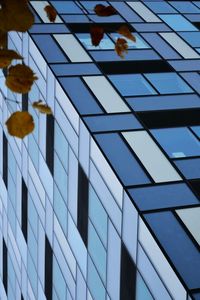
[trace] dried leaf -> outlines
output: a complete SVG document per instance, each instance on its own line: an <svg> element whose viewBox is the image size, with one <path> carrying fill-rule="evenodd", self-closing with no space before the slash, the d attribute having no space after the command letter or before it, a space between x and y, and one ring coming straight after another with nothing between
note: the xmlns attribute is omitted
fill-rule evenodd
<svg viewBox="0 0 200 300"><path fill-rule="evenodd" d="M25 32L33 25L34 21L34 16L30 9L29 10L28 1L24 0L17 0L19 1L13 0L5 0L7 1L3 1L2 8L1 10L0 8L0 30L4 32L12 31L16 31Z"/></svg>
<svg viewBox="0 0 200 300"><path fill-rule="evenodd" d="M122 58L124 58L124 52L128 53L127 48L128 50L128 45L126 40L122 38L118 38L115 45L115 50L118 55Z"/></svg>
<svg viewBox="0 0 200 300"><path fill-rule="evenodd" d="M92 25L94 26L91 26L90 31L92 43L92 45L97 46L99 45L101 40L103 39L104 33L104 29L101 27L96 25Z"/></svg>
<svg viewBox="0 0 200 300"><path fill-rule="evenodd" d="M131 33L129 29L126 25L122 25L117 31L118 33L131 40L134 42L136 42L136 40L135 36Z"/></svg>
<svg viewBox="0 0 200 300"><path fill-rule="evenodd" d="M0 49L0 68L4 68L10 65L13 59L23 59L23 57L13 50L4 49Z"/></svg>
<svg viewBox="0 0 200 300"><path fill-rule="evenodd" d="M111 16L117 14L117 12L115 8L109 5L110 6L105 6L101 4L97 4L94 8L94 10L96 14L96 15L101 16Z"/></svg>
<svg viewBox="0 0 200 300"><path fill-rule="evenodd" d="M52 112L51 108L47 105L43 103L42 102L40 99L39 101L33 102L32 107L38 109L39 112L41 113L48 114L52 114Z"/></svg>
<svg viewBox="0 0 200 300"><path fill-rule="evenodd" d="M5 49L7 46L7 32L5 32L1 30L0 31L0 48L1 48Z"/></svg>
<svg viewBox="0 0 200 300"><path fill-rule="evenodd" d="M7 87L13 91L14 92L21 93L25 93L29 92L31 88L34 81L34 80L38 79L34 74L32 70L27 66L25 65L18 64L14 66L11 66L8 70L8 74L5 82Z"/></svg>
<svg viewBox="0 0 200 300"><path fill-rule="evenodd" d="M6 122L5 124L6 124L8 131L11 136L14 136L23 139L23 138L34 130L34 122L33 118L28 112L24 111L17 111L13 113Z"/></svg>
<svg viewBox="0 0 200 300"><path fill-rule="evenodd" d="M51 21L49 22L55 22L56 16L57 16L57 12L56 12L55 8L49 5L45 6L44 10L46 11L48 19Z"/></svg>

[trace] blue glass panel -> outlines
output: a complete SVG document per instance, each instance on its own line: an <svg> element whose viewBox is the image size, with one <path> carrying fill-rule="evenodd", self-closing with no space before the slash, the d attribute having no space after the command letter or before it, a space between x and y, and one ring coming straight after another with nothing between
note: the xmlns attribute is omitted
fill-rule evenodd
<svg viewBox="0 0 200 300"><path fill-rule="evenodd" d="M8 220L12 229L14 235L15 235L16 227L16 218L15 211L12 204L10 200L8 200L8 205L7 203L8 207L7 209L8 213L7 212L8 216Z"/></svg>
<svg viewBox="0 0 200 300"><path fill-rule="evenodd" d="M194 299L195 300L200 300L200 293L194 293L192 294Z"/></svg>
<svg viewBox="0 0 200 300"><path fill-rule="evenodd" d="M193 204L197 204L198 200L187 186L186 184L179 183L181 184L175 184L154 186L142 188L138 188L128 189L131 195L133 200L136 204L140 210L147 210L164 208L171 207L175 207Z"/></svg>
<svg viewBox="0 0 200 300"><path fill-rule="evenodd" d="M57 216L59 222L65 234L67 231L67 208L63 199L55 183L54 186L54 210Z"/></svg>
<svg viewBox="0 0 200 300"><path fill-rule="evenodd" d="M174 109L189 108L196 107L200 107L200 103L199 98L198 96L194 94L193 95L189 94L191 95L168 95L144 97L137 97L127 98L126 100L132 108L136 111L144 111L157 110Z"/></svg>
<svg viewBox="0 0 200 300"><path fill-rule="evenodd" d="M170 4L174 6L179 12L184 13L200 13L200 10L194 5L189 1L177 1L179 2L174 1L170 1Z"/></svg>
<svg viewBox="0 0 200 300"><path fill-rule="evenodd" d="M152 74L148 73L150 74L144 74L159 92L162 94L190 93L194 91L183 81L183 80L178 74L174 73L156 73Z"/></svg>
<svg viewBox="0 0 200 300"><path fill-rule="evenodd" d="M118 134L114 134L101 134L95 135L95 137L100 146L110 161L115 170L122 181L126 185L131 185L138 184L149 183L150 181L137 161L129 150L125 143L122 139Z"/></svg>
<svg viewBox="0 0 200 300"><path fill-rule="evenodd" d="M83 13L79 7L72 1L50 1L51 3L56 9L59 14L64 14L62 13L70 14L72 13L77 14L75 13L79 14Z"/></svg>
<svg viewBox="0 0 200 300"><path fill-rule="evenodd" d="M36 298L37 298L37 273L32 259L29 253L28 254L28 276L30 280L31 285Z"/></svg>
<svg viewBox="0 0 200 300"><path fill-rule="evenodd" d="M106 253L105 249L98 236L91 222L89 222L88 233L88 249L90 254L99 273L104 283L106 283Z"/></svg>
<svg viewBox="0 0 200 300"><path fill-rule="evenodd" d="M8 191L9 199L10 199L12 204L15 209L16 207L16 178L15 181L13 179L10 173L10 170L8 173Z"/></svg>
<svg viewBox="0 0 200 300"><path fill-rule="evenodd" d="M117 11L120 12L121 16L122 16L129 22L143 22L143 20L139 17L137 13L132 10L127 4L121 1L120 2L114 1L113 3L112 1L112 6L116 8Z"/></svg>
<svg viewBox="0 0 200 300"><path fill-rule="evenodd" d="M55 257L54 256L53 263L53 283L54 287L59 299L61 300L61 299L65 300L66 298L66 284L62 274L59 266Z"/></svg>
<svg viewBox="0 0 200 300"><path fill-rule="evenodd" d="M194 26L182 16L180 15L159 15L160 18L165 22L173 29L176 31L198 31L198 29Z"/></svg>
<svg viewBox="0 0 200 300"><path fill-rule="evenodd" d="M153 12L158 13L176 13L176 10L173 8L167 3L163 1L164 2L159 1L161 2L156 1L156 2L151 1L149 2L145 2L145 6L146 4Z"/></svg>
<svg viewBox="0 0 200 300"><path fill-rule="evenodd" d="M69 146L67 141L62 131L57 122L55 122L55 130L54 132L55 136L55 140L54 145L56 153L61 161L66 172L68 172L68 150Z"/></svg>
<svg viewBox="0 0 200 300"><path fill-rule="evenodd" d="M109 77L112 82L123 96L142 95L147 95L156 94L156 92L153 88L146 80L141 74L132 74L128 75L110 75Z"/></svg>
<svg viewBox="0 0 200 300"><path fill-rule="evenodd" d="M200 280L199 282L200 274L200 254L198 249L185 231L182 225L178 221L172 212L164 212L154 213L143 215L148 223L164 249L177 270L180 274L189 289L193 289L200 288Z"/></svg>
<svg viewBox="0 0 200 300"><path fill-rule="evenodd" d="M153 298L145 283L143 279L139 273L137 273L136 288L136 300L153 300Z"/></svg>
<svg viewBox="0 0 200 300"><path fill-rule="evenodd" d="M108 115L110 116L105 115L94 117L85 117L84 119L86 123L89 127L92 132L105 131L124 130L135 129L142 128L142 126L133 114L119 114L115 115Z"/></svg>
<svg viewBox="0 0 200 300"><path fill-rule="evenodd" d="M37 238L38 232L38 215L34 204L32 198L29 193L28 198L28 219L34 233L36 238Z"/></svg>
<svg viewBox="0 0 200 300"><path fill-rule="evenodd" d="M191 128L196 135L200 138L200 126L195 126L191 127Z"/></svg>
<svg viewBox="0 0 200 300"><path fill-rule="evenodd" d="M46 34L41 34L39 35L33 35L31 36L36 43L40 50L44 56L48 63L57 63L61 62L65 63L69 61L67 59L60 49L57 44L51 36ZM48 50L51 49L51 51Z"/></svg>
<svg viewBox="0 0 200 300"><path fill-rule="evenodd" d="M89 216L97 232L105 246L107 245L107 214L100 201L91 185L90 184L89 191Z"/></svg>
<svg viewBox="0 0 200 300"><path fill-rule="evenodd" d="M95 64L91 63L79 63L81 64L75 63L77 64L68 64L66 68L66 64L51 64L50 66L55 74L56 76L73 75L97 75L101 74L100 70L98 68Z"/></svg>
<svg viewBox="0 0 200 300"><path fill-rule="evenodd" d="M13 179L16 180L16 174L17 168L16 170L17 165L16 164L16 160L14 155L11 149L11 147L8 143L8 168L11 174Z"/></svg>
<svg viewBox="0 0 200 300"><path fill-rule="evenodd" d="M175 157L173 158L181 157L185 157L196 156L200 155L200 143L196 138L190 131L188 128L187 128L181 127L183 128L175 128L157 129L151 130L152 133L158 142L170 157Z"/></svg>
<svg viewBox="0 0 200 300"><path fill-rule="evenodd" d="M8 256L8 279L11 286L14 291L15 291L16 287L16 279L15 270L13 266L12 260L11 259L9 254Z"/></svg>
<svg viewBox="0 0 200 300"><path fill-rule="evenodd" d="M28 144L29 154L36 170L38 170L39 166L39 150L38 145L35 140L35 139L32 134L30 136L29 134L28 140Z"/></svg>
<svg viewBox="0 0 200 300"><path fill-rule="evenodd" d="M178 34L187 41L191 46L196 47L200 47L200 32L182 32Z"/></svg>
<svg viewBox="0 0 200 300"><path fill-rule="evenodd" d="M28 230L28 247L29 251L34 263L36 268L37 268L37 241L30 225L29 223Z"/></svg>
<svg viewBox="0 0 200 300"><path fill-rule="evenodd" d="M82 81L78 78L59 78L59 80L63 88L72 100L77 109L79 110L80 114L91 114L102 113L101 109L98 105L94 98L88 90ZM77 86L76 87L76 88L73 87Z"/></svg>
<svg viewBox="0 0 200 300"><path fill-rule="evenodd" d="M128 49L142 49L151 48L138 33L133 32L134 37L135 35L136 41L134 42L132 41L127 39ZM121 36L117 33L114 33L110 34L111 36L114 40L116 43L116 40Z"/></svg>
<svg viewBox="0 0 200 300"><path fill-rule="evenodd" d="M198 158L194 159L189 159L179 160L175 161L175 163L178 168L184 176L188 179L193 179L200 178L200 159Z"/></svg>
<svg viewBox="0 0 200 300"><path fill-rule="evenodd" d="M88 284L90 291L92 295L95 300L105 300L106 294L105 289L95 268L94 265L89 257L88 258Z"/></svg>
<svg viewBox="0 0 200 300"><path fill-rule="evenodd" d="M54 155L54 176L55 182L56 182L60 192L65 202L66 200L67 202L67 198L68 186L67 188L68 182L68 177L66 172L60 160L56 154L55 152Z"/></svg>
<svg viewBox="0 0 200 300"><path fill-rule="evenodd" d="M69 31L66 26L67 25L61 24L35 24L30 28L29 32L32 33L46 33L44 34L51 33L49 34L56 33L69 33Z"/></svg>
<svg viewBox="0 0 200 300"><path fill-rule="evenodd" d="M109 38L107 34L104 34L103 38L98 46L93 46L91 40L91 35L88 33L81 33L77 34L77 36L80 41L84 46L85 48L89 50L93 50L114 49L114 45L113 41Z"/></svg>

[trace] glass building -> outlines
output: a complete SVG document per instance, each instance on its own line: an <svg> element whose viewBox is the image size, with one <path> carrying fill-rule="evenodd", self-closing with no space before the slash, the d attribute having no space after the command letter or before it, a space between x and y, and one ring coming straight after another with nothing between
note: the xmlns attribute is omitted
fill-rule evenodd
<svg viewBox="0 0 200 300"><path fill-rule="evenodd" d="M35 15L35 23L27 33L9 32L8 49L14 49L24 57L24 62L32 68L38 77L30 92L24 95L13 93L6 88L4 74L1 69L0 121L0 300L7 300L93 300L200 300L200 89L200 1L57 1L30 1L31 8ZM22 140L9 136L4 122L16 110L29 111L33 116L36 130ZM116 31L125 22L136 38L136 42L128 42L128 52L122 60L114 51L115 42L119 35ZM107 29L99 46L92 46L89 31L94 22ZM118 14L108 17L99 17L94 12L94 6L99 3L113 6ZM30 104L40 99L47 103L53 111L53 115L39 114ZM48 4L54 6L58 14L54 24L49 21L43 8ZM5 97L19 102L5 101Z"/></svg>

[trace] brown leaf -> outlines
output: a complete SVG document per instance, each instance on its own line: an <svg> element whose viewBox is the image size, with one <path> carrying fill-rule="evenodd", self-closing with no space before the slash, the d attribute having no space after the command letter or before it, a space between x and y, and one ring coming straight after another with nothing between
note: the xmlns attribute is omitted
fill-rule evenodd
<svg viewBox="0 0 200 300"><path fill-rule="evenodd" d="M48 5L46 6L45 6L44 10L46 11L48 19L52 22L56 22L55 21L57 15L57 13L55 9L55 8L49 5Z"/></svg>
<svg viewBox="0 0 200 300"><path fill-rule="evenodd" d="M33 118L28 112L24 111L17 111L13 113L6 122L5 124L6 124L8 131L11 136L14 136L23 139L23 138L34 130L34 122Z"/></svg>
<svg viewBox="0 0 200 300"><path fill-rule="evenodd" d="M1 30L0 31L0 48L1 48L5 49L7 45L7 32L5 32Z"/></svg>
<svg viewBox="0 0 200 300"><path fill-rule="evenodd" d="M101 4L97 4L94 8L94 10L96 14L96 15L101 16L111 16L117 14L117 12L115 8L109 5L110 6L105 6Z"/></svg>
<svg viewBox="0 0 200 300"><path fill-rule="evenodd" d="M115 45L115 50L118 55L122 58L124 58L124 52L126 52L127 54L128 45L126 40L122 38L118 38Z"/></svg>
<svg viewBox="0 0 200 300"><path fill-rule="evenodd" d="M135 36L131 33L129 29L126 25L122 25L117 31L118 33L131 40L134 42L136 42L136 40Z"/></svg>
<svg viewBox="0 0 200 300"><path fill-rule="evenodd" d="M15 51L13 50L4 49L0 49L0 68L4 68L10 65L13 59L22 59L24 58Z"/></svg>
<svg viewBox="0 0 200 300"><path fill-rule="evenodd" d="M11 66L8 70L8 74L5 82L6 86L14 92L21 93L25 93L29 92L31 88L34 81L34 80L38 79L34 74L32 70L27 66L25 65L18 64L14 66Z"/></svg>
<svg viewBox="0 0 200 300"><path fill-rule="evenodd" d="M52 114L52 110L51 109L48 105L45 104L44 105L40 99L39 101L33 102L32 107L38 109L39 112L41 113L48 114Z"/></svg>
<svg viewBox="0 0 200 300"><path fill-rule="evenodd" d="M34 16L30 9L29 10L28 1L24 0L17 0L19 1L13 0L5 0L7 1L3 1L2 8L1 10L0 8L0 30L4 32L12 31L16 31L25 32L33 25L34 21Z"/></svg>
<svg viewBox="0 0 200 300"><path fill-rule="evenodd" d="M104 29L102 27L95 25L93 25L92 27L91 25L90 32L92 43L92 45L97 46L99 45L101 40L103 39L104 33Z"/></svg>

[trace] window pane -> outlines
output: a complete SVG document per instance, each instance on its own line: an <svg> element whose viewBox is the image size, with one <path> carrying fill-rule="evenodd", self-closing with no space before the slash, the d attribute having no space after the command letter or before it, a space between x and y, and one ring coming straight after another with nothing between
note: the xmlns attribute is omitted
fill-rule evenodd
<svg viewBox="0 0 200 300"><path fill-rule="evenodd" d="M132 40L127 39L128 49L142 49L151 48L138 33L133 32L134 37L135 35L136 40L135 42L131 41ZM115 42L120 36L121 38L120 34L116 33L112 33L111 36L114 40Z"/></svg>
<svg viewBox="0 0 200 300"><path fill-rule="evenodd" d="M98 46L94 46L92 45L91 36L89 33L79 33L81 34L77 34L77 36L79 40L83 45L86 49L91 50L110 49L114 49L114 44L112 40L105 34L104 34L103 38Z"/></svg>
<svg viewBox="0 0 200 300"><path fill-rule="evenodd" d="M140 274L138 273L137 273L136 290L136 300L153 300L153 298L148 289Z"/></svg>
<svg viewBox="0 0 200 300"><path fill-rule="evenodd" d="M55 257L54 256L53 265L53 282L54 288L57 294L59 299L65 300L66 298L66 284L65 282L59 266Z"/></svg>
<svg viewBox="0 0 200 300"><path fill-rule="evenodd" d="M58 125L59 124L55 123L55 146L54 144L55 150L59 158L63 164L64 167L66 172L68 171L68 143L61 129Z"/></svg>
<svg viewBox="0 0 200 300"><path fill-rule="evenodd" d="M193 91L176 73L156 73L152 74L144 74L158 91L162 94L187 93L192 93Z"/></svg>
<svg viewBox="0 0 200 300"><path fill-rule="evenodd" d="M181 157L197 156L200 155L200 143L195 137L189 130L189 129L182 127L184 128L175 128L159 129L151 130L152 133L157 140L170 157L174 158Z"/></svg>
<svg viewBox="0 0 200 300"><path fill-rule="evenodd" d="M89 192L89 216L93 224L101 239L104 244L105 247L107 243L107 215L103 207L94 190L90 185Z"/></svg>
<svg viewBox="0 0 200 300"><path fill-rule="evenodd" d="M106 295L104 286L103 285L97 272L90 258L88 258L88 285L92 295L95 300L105 300L105 295Z"/></svg>
<svg viewBox="0 0 200 300"><path fill-rule="evenodd" d="M65 201L67 201L67 183L68 177L62 164L61 163L61 162L55 152L54 154L54 176L55 182L56 182L60 192Z"/></svg>
<svg viewBox="0 0 200 300"><path fill-rule="evenodd" d="M67 227L67 208L61 195L55 183L54 185L54 209L57 216L59 222L63 229L64 233L66 233Z"/></svg>
<svg viewBox="0 0 200 300"><path fill-rule="evenodd" d="M138 74L133 74L129 75L110 75L109 77L112 82L123 96L146 95L156 94L156 92L153 88L146 80L142 75Z"/></svg>

